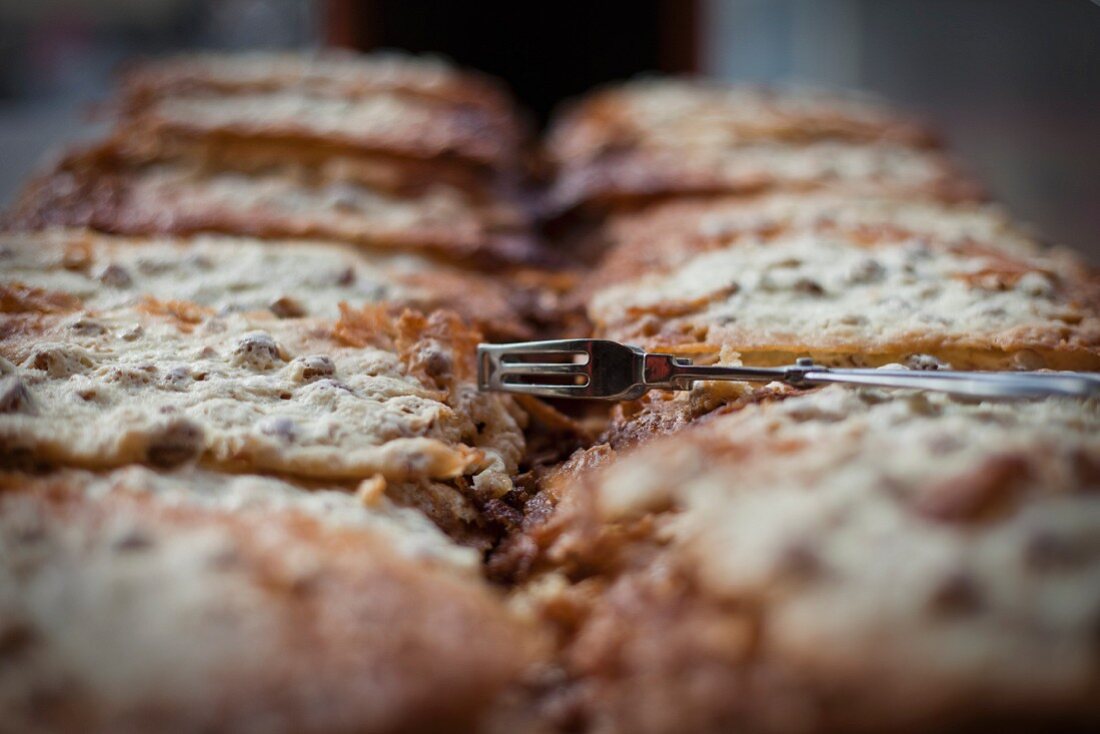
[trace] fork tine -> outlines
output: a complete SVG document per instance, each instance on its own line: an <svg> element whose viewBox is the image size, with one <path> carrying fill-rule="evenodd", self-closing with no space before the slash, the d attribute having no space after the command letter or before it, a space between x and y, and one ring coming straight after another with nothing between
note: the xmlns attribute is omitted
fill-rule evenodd
<svg viewBox="0 0 1100 734"><path fill-rule="evenodd" d="M478 382L481 389L504 389L510 392L521 392L531 394L563 394L549 388L567 388L575 387L567 384L538 384L534 382L520 382L509 378L528 376L537 379L539 375L556 376L585 375L586 364L571 362L535 362L511 361L509 357L554 357L584 355L588 363L587 352L583 350L583 340L571 340L564 345L560 342L530 342L496 345L482 344L478 346Z"/></svg>
<svg viewBox="0 0 1100 734"><path fill-rule="evenodd" d="M536 363L514 362L504 362L496 372L499 376L522 375L586 375L588 366L584 364L566 363Z"/></svg>
<svg viewBox="0 0 1100 734"><path fill-rule="evenodd" d="M588 347L590 340L580 339L573 340L561 340L522 342L495 345L491 344L481 344L478 348L479 352L502 358L506 356L528 356L537 355L588 354Z"/></svg>
<svg viewBox="0 0 1100 734"><path fill-rule="evenodd" d="M549 397L557 396L566 397L575 397L579 394L583 395L587 389L587 385L562 385L540 384L514 383L504 383L507 392Z"/></svg>
<svg viewBox="0 0 1100 734"><path fill-rule="evenodd" d="M478 383L480 389L552 397L583 398L588 397L625 399L639 396L645 392L644 379L641 373L643 352L639 348L599 339L572 339L515 343L495 345L483 344L478 346ZM574 380L562 378L584 378Z"/></svg>

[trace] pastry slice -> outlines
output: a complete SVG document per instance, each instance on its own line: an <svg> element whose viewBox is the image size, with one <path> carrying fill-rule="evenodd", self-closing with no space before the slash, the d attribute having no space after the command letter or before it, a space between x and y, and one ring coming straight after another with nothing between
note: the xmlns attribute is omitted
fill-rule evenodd
<svg viewBox="0 0 1100 734"><path fill-rule="evenodd" d="M578 208L596 215L619 210L629 210L680 195L750 195L776 190L854 189L870 192L885 191L904 196L933 198L950 202L980 200L982 192L962 176L943 154L889 143L857 143L826 141L803 144L779 142L754 143L734 148L611 152L589 164L561 168L546 195L548 214L557 216Z"/></svg>
<svg viewBox="0 0 1100 734"><path fill-rule="evenodd" d="M625 84L589 96L561 115L552 126L547 141L547 151L558 173L548 196L550 210L558 213L582 206L599 211L632 205L675 194L753 193L761 190L861 186L871 190L927 195L947 199L970 199L981 194L936 148L934 138L925 128L866 98L799 90L775 91L678 80L649 80Z"/></svg>
<svg viewBox="0 0 1100 734"><path fill-rule="evenodd" d="M775 192L754 196L730 196L707 199L687 198L612 218L601 234L608 247L599 269L590 279L606 284L648 272L668 270L699 254L731 245L738 241L773 238L794 231L812 231L825 235L845 232L870 244L917 237L959 247L968 245L1024 256L1053 253L1040 238L1014 222L1000 206L985 204L949 204L931 199L866 192L838 191Z"/></svg>
<svg viewBox="0 0 1100 734"><path fill-rule="evenodd" d="M875 366L914 360L923 367L946 363L960 369L1100 369L1100 293L1094 272L1061 253L1028 255L969 237L924 236L925 225L888 227L811 226L731 238L701 236L681 254L670 246L657 250L654 271L622 279L606 277L588 298L588 314L600 334L657 350L670 350L700 358L739 356L747 364L782 364L804 355L829 364Z"/></svg>
<svg viewBox="0 0 1100 734"><path fill-rule="evenodd" d="M1093 641L1100 604L1100 414L1097 403L1068 400L966 404L938 395L832 387L705 418L677 434L615 457L598 448L574 459L540 496L557 509L536 508L528 535L528 567L537 570L517 591L516 605L536 610L560 633L564 684L548 697L576 719L609 732L730 731L816 732L1087 728L1099 722L1100 661Z"/></svg>
<svg viewBox="0 0 1100 734"><path fill-rule="evenodd" d="M556 161L591 160L610 150L637 148L735 146L760 141L782 141L799 142L826 140L857 142L889 141L915 147L935 147L935 136L926 127L895 112L876 97L855 93L829 93L811 89L770 89L746 86L733 86L715 81L663 78L633 80L588 94L558 116L547 137L547 148Z"/></svg>
<svg viewBox="0 0 1100 734"><path fill-rule="evenodd" d="M145 297L189 301L222 314L264 310L282 318L310 317L337 318L341 302L356 308L377 302L428 310L442 307L455 310L494 338L520 340L531 336L522 316L526 300L522 287L507 288L485 276L416 254L363 249L335 243L293 240L276 241L214 235L186 237L126 238L96 234L85 230L50 230L0 233L0 289L29 293L31 289L69 294L71 311L81 306L100 311L140 304Z"/></svg>
<svg viewBox="0 0 1100 734"><path fill-rule="evenodd" d="M396 499L420 507L456 537L473 532L470 542L480 543L492 524L479 510L508 493L524 448L523 415L507 396L478 393L474 379L474 346L479 337L451 313L439 311L429 317L408 310L397 316L382 306L344 307L340 320L282 319L260 313L219 315L194 303L148 299L136 306L109 311L48 312L40 298L24 300L21 312L0 315L0 445L3 463L28 468L67 466L108 469L135 462L165 468L196 463L233 471L281 473L302 479L355 483L369 478Z"/></svg>
<svg viewBox="0 0 1100 734"><path fill-rule="evenodd" d="M130 135L67 154L45 173L28 183L7 216L8 229L32 230L51 226L86 227L106 233L140 235L218 233L265 238L298 238L335 240L371 248L422 253L473 264L482 269L540 261L541 253L529 229L529 218L520 205L501 188L494 188L482 178L423 163L406 164L390 159L341 157L332 153L312 161L295 161L292 148L277 147L262 154L229 146L202 146L171 150Z"/></svg>
<svg viewBox="0 0 1100 734"><path fill-rule="evenodd" d="M478 165L505 168L514 163L522 130L506 94L489 78L457 70L439 60L391 55L362 56L339 54L311 54L191 55L146 62L133 68L124 78L119 106L123 114L122 126L151 131L166 138L191 139L210 136L227 139L251 139L364 152L380 152L420 159L446 157Z"/></svg>
<svg viewBox="0 0 1100 734"><path fill-rule="evenodd" d="M380 495L304 488L272 477L221 474L189 469L160 473L132 467L99 474L69 469L43 475L0 472L0 624L4 642L0 672L0 714L10 730L66 732L243 730L281 732L472 730L534 660L540 648L539 634L506 609L501 598L480 578L478 553L455 545L415 511L398 508Z"/></svg>
<svg viewBox="0 0 1100 734"><path fill-rule="evenodd" d="M481 111L488 115L505 117L511 113L512 102L499 84L487 76L468 69L459 69L439 58L392 53L358 54L332 49L319 53L256 52L225 54L211 52L193 53L146 60L127 68L120 81L124 96L133 101L206 91L226 94L283 89L307 89L316 94L340 98L356 98L376 93L397 93Z"/></svg>

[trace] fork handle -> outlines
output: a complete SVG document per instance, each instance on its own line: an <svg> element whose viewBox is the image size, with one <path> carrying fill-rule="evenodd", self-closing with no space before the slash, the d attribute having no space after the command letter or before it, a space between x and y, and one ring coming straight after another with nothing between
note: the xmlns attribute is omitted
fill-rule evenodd
<svg viewBox="0 0 1100 734"><path fill-rule="evenodd" d="M956 395L983 398L1036 398L1052 396L1086 397L1100 395L1100 381L1083 375L1028 372L986 372L874 370L810 368L794 382L858 384L871 386L933 390Z"/></svg>
<svg viewBox="0 0 1100 734"><path fill-rule="evenodd" d="M798 386L833 383L898 388L933 390L961 396L984 398L1035 398L1051 396L1087 397L1100 395L1100 377L1071 373L1017 372L971 372L946 370L922 371L880 369L836 369L802 363L787 367L736 367L677 364L674 379L682 383L697 380L732 380L779 381Z"/></svg>

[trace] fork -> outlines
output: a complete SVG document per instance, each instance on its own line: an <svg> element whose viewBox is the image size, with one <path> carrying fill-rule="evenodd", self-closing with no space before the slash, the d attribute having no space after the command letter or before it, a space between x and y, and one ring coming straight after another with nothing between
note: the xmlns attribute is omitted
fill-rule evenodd
<svg viewBox="0 0 1100 734"><path fill-rule="evenodd" d="M499 344L480 344L477 348L479 389L548 397L617 400L634 400L652 389L688 390L696 380L775 381L798 387L830 383L938 391L967 397L1021 399L1054 396L1086 397L1100 395L1100 375L1083 373L1025 372L974 372L943 370L920 371L901 369L831 368L815 364L811 358L800 358L793 365L774 367L717 366L695 365L688 359L661 353L648 353L641 348L603 339L568 339Z"/></svg>

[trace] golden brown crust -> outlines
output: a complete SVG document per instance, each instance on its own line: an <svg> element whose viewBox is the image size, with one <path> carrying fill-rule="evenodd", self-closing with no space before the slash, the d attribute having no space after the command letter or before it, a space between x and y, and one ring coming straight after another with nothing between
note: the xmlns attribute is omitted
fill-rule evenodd
<svg viewBox="0 0 1100 734"><path fill-rule="evenodd" d="M437 58L386 54L360 55L344 51L328 50L314 55L265 53L239 54L191 54L144 61L127 68L120 81L124 99L142 99L205 90L229 93L307 87L313 93L352 98L385 91L408 94L479 109L503 117L512 113L512 102L499 83L490 77L471 70L460 70Z"/></svg>
<svg viewBox="0 0 1100 734"><path fill-rule="evenodd" d="M578 208L596 215L619 210L629 210L682 195L700 196L729 194L752 195L773 190L825 190L855 188L954 202L980 201L986 197L983 189L959 171L953 162L938 152L907 148L887 143L825 143L805 145L770 143L741 148L695 151L662 150L614 151L582 163L571 163L560 167L544 201L548 215L557 216Z"/></svg>
<svg viewBox="0 0 1100 734"><path fill-rule="evenodd" d="M414 159L384 152L361 152L338 150L322 144L288 143L258 139L225 140L214 137L189 140L166 139L128 130L126 135L113 137L112 142L118 155L135 161L190 162L210 171L223 171L254 175L272 171L293 171L304 183L345 182L359 184L374 191L399 197L414 198L423 196L437 186L454 188L475 203L487 207L495 204L501 224L509 223L525 225L530 219L515 200L516 179L505 172L486 171L457 161L437 159Z"/></svg>
<svg viewBox="0 0 1100 734"><path fill-rule="evenodd" d="M47 290L13 280L0 284L0 313L7 314L23 313L42 314L70 312L79 308L81 304L80 299L68 293Z"/></svg>
<svg viewBox="0 0 1100 734"><path fill-rule="evenodd" d="M834 139L855 142L889 141L919 148L937 146L937 136L928 128L908 117L900 116L877 99L856 95L829 94L807 89L782 90L729 85L711 81L667 78L629 82L592 92L557 117L547 137L547 148L554 160L592 159L606 151L626 148L658 146L672 137L685 146L716 139L731 146L759 140L802 142Z"/></svg>
<svg viewBox="0 0 1100 734"><path fill-rule="evenodd" d="M123 139L66 155L54 169L28 184L7 218L8 228L30 230L51 226L84 227L120 235L184 235L206 232L265 238L327 239L371 247L429 253L490 269L511 263L538 263L543 257L521 207L504 199L466 191L417 171L402 181L401 164L390 161L346 161L330 156L320 169L288 162L244 175L233 167L189 157L163 160L136 149ZM431 186L416 183L432 179Z"/></svg>
<svg viewBox="0 0 1100 734"><path fill-rule="evenodd" d="M514 166L518 155L516 137L497 122L473 110L455 110L430 102L379 96L353 102L309 98L307 94L283 91L243 95L166 98L130 112L118 129L125 134L153 135L182 144L207 138L227 144L239 144L253 140L292 146L298 144L327 146L335 152L345 150L366 153L381 153L420 159L437 158L506 169Z"/></svg>

